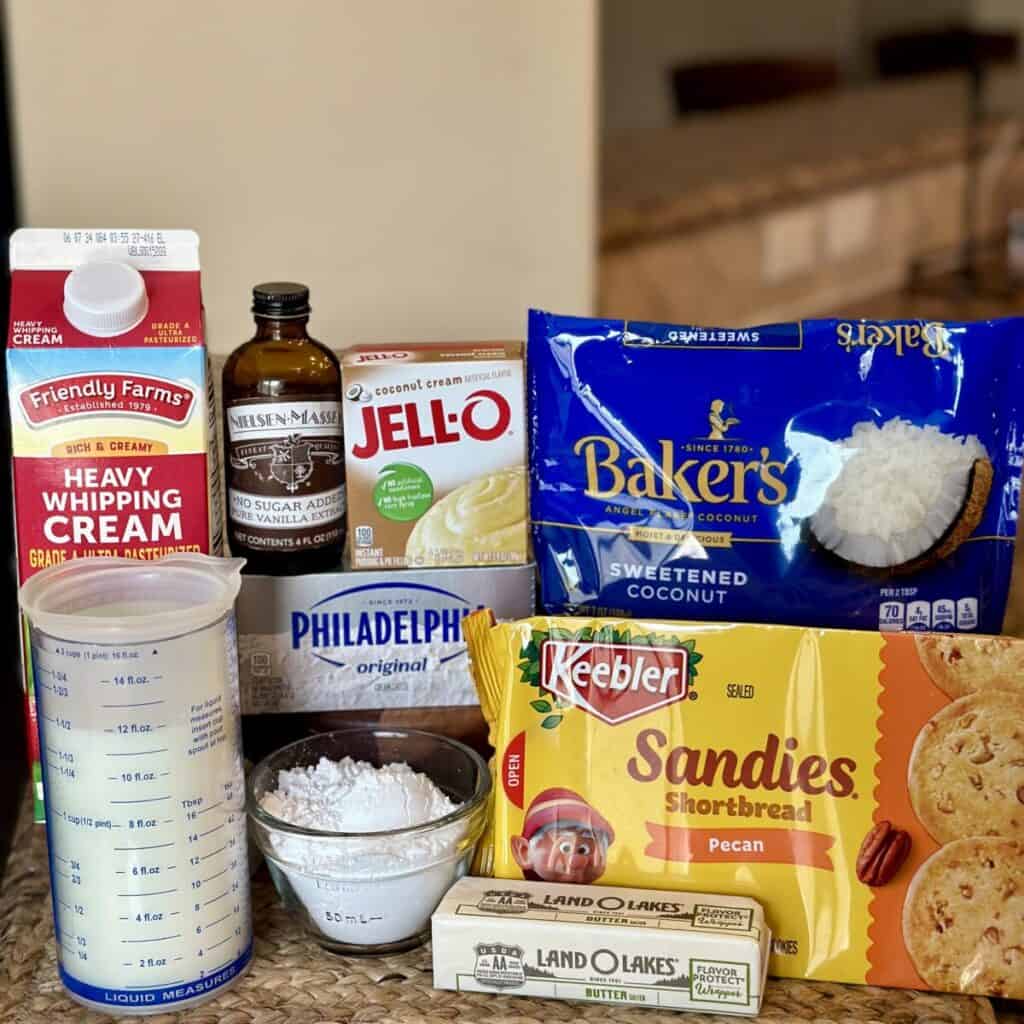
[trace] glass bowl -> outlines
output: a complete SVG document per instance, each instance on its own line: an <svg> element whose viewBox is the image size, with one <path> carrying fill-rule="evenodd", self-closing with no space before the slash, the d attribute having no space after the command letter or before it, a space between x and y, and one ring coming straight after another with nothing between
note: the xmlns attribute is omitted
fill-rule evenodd
<svg viewBox="0 0 1024 1024"><path fill-rule="evenodd" d="M250 831L265 858L282 902L321 946L346 954L383 954L412 948L428 938L431 915L450 886L467 871L486 820L491 781L487 765L477 753L459 742L425 731L369 726L350 727L310 737L285 746L261 761L249 775L247 797ZM296 826L274 816L259 804L264 794L277 790L279 771L316 765L322 757L336 761L346 756L378 766L403 762L429 778L458 807L446 816L417 826L377 832L330 832Z"/></svg>

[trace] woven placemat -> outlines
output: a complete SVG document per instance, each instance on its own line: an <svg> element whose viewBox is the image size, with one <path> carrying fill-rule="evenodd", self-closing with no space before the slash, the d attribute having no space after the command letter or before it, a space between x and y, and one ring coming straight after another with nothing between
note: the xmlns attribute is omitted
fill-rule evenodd
<svg viewBox="0 0 1024 1024"><path fill-rule="evenodd" d="M473 1024L539 1024L543 1022L594 1021L640 1024L736 1023L735 1017L657 1012L651 1009L628 1011L610 1006L436 991L431 986L430 954L427 948L386 958L345 958L323 951L299 929L280 905L264 867L254 881L253 898L256 944L254 962L248 974L233 988L203 1006L181 1014L164 1014L146 1018L154 1024L304 1024L410 1022ZM0 892L0 1023L9 1024L57 1024L62 1020L96 1022L114 1019L84 1010L65 996L57 978L43 828L32 824L27 804L20 820ZM833 984L772 980L767 990L762 1016L773 1020L852 1024L996 1024L996 1015L987 999Z"/></svg>

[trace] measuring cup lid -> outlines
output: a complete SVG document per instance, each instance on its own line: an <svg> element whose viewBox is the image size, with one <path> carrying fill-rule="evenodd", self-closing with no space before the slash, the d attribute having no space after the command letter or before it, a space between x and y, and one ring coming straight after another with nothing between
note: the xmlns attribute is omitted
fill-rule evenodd
<svg viewBox="0 0 1024 1024"><path fill-rule="evenodd" d="M199 554L177 554L151 561L126 558L96 557L79 558L38 572L19 589L19 604L32 625L50 636L71 641L89 643L130 643L172 638L197 631L219 620L232 608L240 588L243 559L218 558Z"/></svg>

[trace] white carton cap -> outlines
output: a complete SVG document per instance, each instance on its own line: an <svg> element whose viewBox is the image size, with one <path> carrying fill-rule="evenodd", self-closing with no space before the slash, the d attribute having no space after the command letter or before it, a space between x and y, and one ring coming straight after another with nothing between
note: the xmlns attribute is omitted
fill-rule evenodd
<svg viewBox="0 0 1024 1024"><path fill-rule="evenodd" d="M109 261L99 261L84 264L71 271L65 280L63 311L69 322L80 331L95 337L111 337L125 333L139 324L148 312L148 298L144 281L137 269L125 263Z"/></svg>

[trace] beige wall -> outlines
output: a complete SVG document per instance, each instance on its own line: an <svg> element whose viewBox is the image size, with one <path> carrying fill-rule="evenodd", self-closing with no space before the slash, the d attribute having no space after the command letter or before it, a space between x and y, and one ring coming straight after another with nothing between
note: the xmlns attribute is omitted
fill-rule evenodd
<svg viewBox="0 0 1024 1024"><path fill-rule="evenodd" d="M521 337L529 303L587 313L592 301L596 14L592 0L186 0L140 3L136 0L7 0L23 223L38 226L191 226L201 233L210 347L226 352L249 334L249 288L259 280L287 277L307 281L313 290L315 333L338 348L361 340Z"/></svg>

